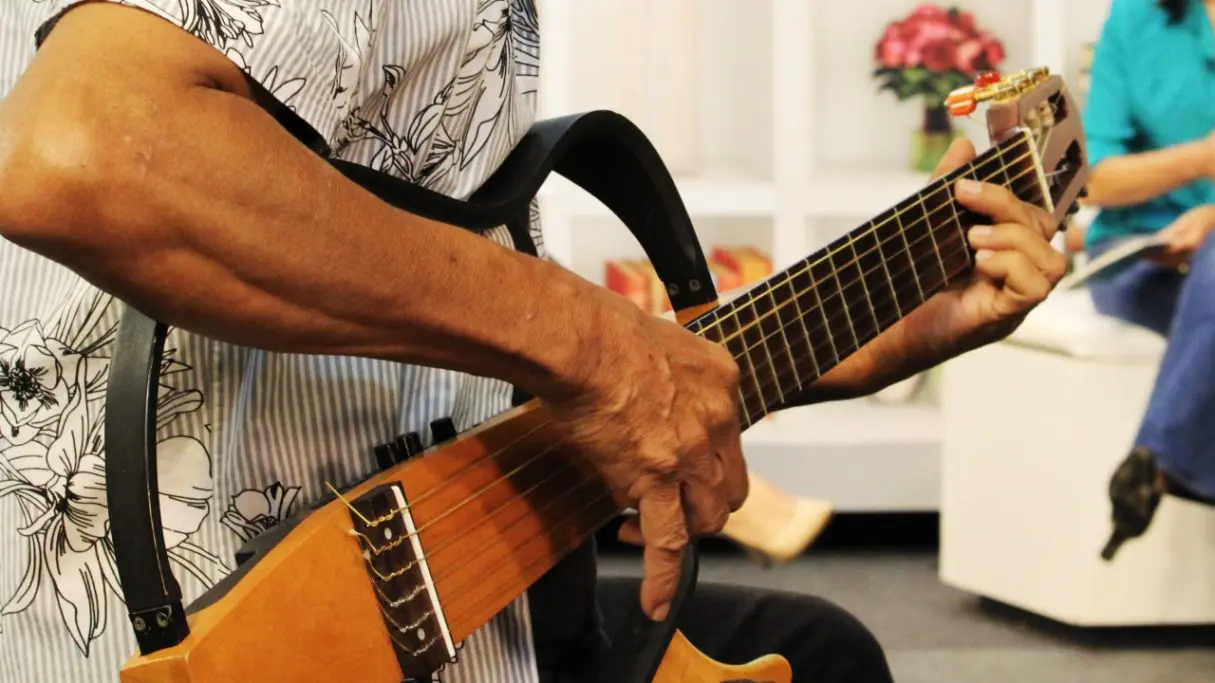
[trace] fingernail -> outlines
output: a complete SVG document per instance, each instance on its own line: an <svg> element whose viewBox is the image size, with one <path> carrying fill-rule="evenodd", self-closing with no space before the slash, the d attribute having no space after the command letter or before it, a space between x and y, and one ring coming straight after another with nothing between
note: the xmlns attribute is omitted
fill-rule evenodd
<svg viewBox="0 0 1215 683"><path fill-rule="evenodd" d="M958 180L957 185L958 191L960 194L973 196L979 194L981 186L980 183L973 180L963 178Z"/></svg>
<svg viewBox="0 0 1215 683"><path fill-rule="evenodd" d="M659 606L654 610L653 620L657 622L661 622L665 620L669 612L670 605L667 603Z"/></svg>
<svg viewBox="0 0 1215 683"><path fill-rule="evenodd" d="M983 237L989 235L992 231L992 226L975 226L970 229L969 234L970 238Z"/></svg>
<svg viewBox="0 0 1215 683"><path fill-rule="evenodd" d="M989 258L995 253L991 250L981 249L976 252L975 257L976 261L984 260Z"/></svg>

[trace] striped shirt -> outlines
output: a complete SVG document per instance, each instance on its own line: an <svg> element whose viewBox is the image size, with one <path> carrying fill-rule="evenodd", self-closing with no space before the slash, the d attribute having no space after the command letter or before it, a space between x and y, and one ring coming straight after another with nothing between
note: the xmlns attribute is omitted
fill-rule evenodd
<svg viewBox="0 0 1215 683"><path fill-rule="evenodd" d="M533 122L539 62L537 18L532 0L114 0L152 12L213 45L321 134L339 158L386 171L451 196L466 197L492 173ZM0 241L0 683L111 683L136 646L118 586L104 496L105 450L101 440L107 369L121 304L55 263ZM234 568L234 553L247 539L324 496L326 482L352 482L375 468L371 447L413 430L429 443L428 423L446 416L464 430L510 407L512 388L499 380L359 358L268 353L173 330L166 346L170 366L159 403L160 502L169 554L187 603ZM538 675L525 595L469 638L442 680L532 683ZM0 16L0 97L8 93L34 56L36 32L76 0L9 0ZM486 234L501 245L514 246L505 227ZM533 210L532 234L539 243L538 220Z"/></svg>

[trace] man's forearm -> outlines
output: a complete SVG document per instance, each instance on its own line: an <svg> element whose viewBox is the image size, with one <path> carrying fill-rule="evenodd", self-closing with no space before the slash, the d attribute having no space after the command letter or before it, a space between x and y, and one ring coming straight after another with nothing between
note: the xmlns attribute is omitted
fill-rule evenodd
<svg viewBox="0 0 1215 683"><path fill-rule="evenodd" d="M101 89L65 73L32 73L0 107L0 171L6 190L0 198L0 229L7 237L73 269L98 286L163 321L233 343L287 352L356 355L437 366L506 379L538 393L566 390L564 369L580 363L601 316L586 296L592 286L560 267L504 249L481 237L395 210L355 185L290 137L272 118L246 97L205 85L185 85L166 91L159 85ZM54 34L43 56L54 59Z"/></svg>
<svg viewBox="0 0 1215 683"><path fill-rule="evenodd" d="M1126 206L1144 202L1179 187L1207 176L1212 165L1210 146L1204 140L1152 151L1106 158L1094 167L1087 185L1088 195L1084 204L1100 207Z"/></svg>
<svg viewBox="0 0 1215 683"><path fill-rule="evenodd" d="M905 321L899 321L825 374L800 394L790 399L792 407L866 396L935 366L944 361L942 352L924 339L912 339Z"/></svg>

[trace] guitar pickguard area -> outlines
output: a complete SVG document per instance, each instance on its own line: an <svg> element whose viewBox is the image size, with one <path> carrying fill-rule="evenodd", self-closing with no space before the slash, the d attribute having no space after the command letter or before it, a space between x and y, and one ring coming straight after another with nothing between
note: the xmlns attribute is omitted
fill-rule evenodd
<svg viewBox="0 0 1215 683"><path fill-rule="evenodd" d="M378 487L351 502L351 520L363 554L369 579L373 585L387 632L401 667L404 681L428 681L447 664L456 662L456 652L415 523L402 487L395 483Z"/></svg>

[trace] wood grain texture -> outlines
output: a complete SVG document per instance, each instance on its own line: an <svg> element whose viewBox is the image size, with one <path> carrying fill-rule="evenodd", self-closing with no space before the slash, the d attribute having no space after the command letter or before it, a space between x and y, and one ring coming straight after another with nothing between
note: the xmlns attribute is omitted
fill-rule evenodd
<svg viewBox="0 0 1215 683"><path fill-rule="evenodd" d="M532 402L511 410L445 444L375 476L342 494L350 500L383 483L398 482L403 486L453 639L461 641L521 594L546 571L626 506L615 500L591 469L564 446L538 403ZM120 674L123 683L275 683L354 680L369 683L401 681L400 672L345 503L336 499L309 515L243 577L222 599L190 617L191 636L178 646L129 661Z"/></svg>
<svg viewBox="0 0 1215 683"><path fill-rule="evenodd" d="M792 683L792 672L789 663L778 655L768 655L742 665L728 665L717 662L699 651L677 630L654 677L654 683L725 683L729 681L745 681L749 683Z"/></svg>

